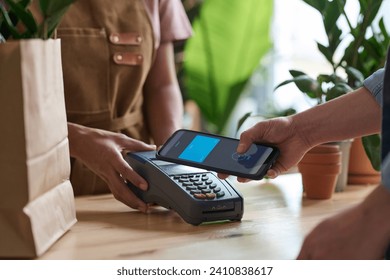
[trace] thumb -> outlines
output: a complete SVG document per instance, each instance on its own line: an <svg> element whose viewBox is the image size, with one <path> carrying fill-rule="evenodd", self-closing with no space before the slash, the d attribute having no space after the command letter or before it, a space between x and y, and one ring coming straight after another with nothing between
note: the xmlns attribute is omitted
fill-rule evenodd
<svg viewBox="0 0 390 280"><path fill-rule="evenodd" d="M148 144L142 141L130 138L131 137L126 137L125 141L122 142L122 148L123 150L134 151L141 151L152 150L156 150L156 145L152 144Z"/></svg>
<svg viewBox="0 0 390 280"><path fill-rule="evenodd" d="M246 131L241 134L239 143L237 149L237 153L242 154L246 152L249 148L253 142L250 136L248 131Z"/></svg>

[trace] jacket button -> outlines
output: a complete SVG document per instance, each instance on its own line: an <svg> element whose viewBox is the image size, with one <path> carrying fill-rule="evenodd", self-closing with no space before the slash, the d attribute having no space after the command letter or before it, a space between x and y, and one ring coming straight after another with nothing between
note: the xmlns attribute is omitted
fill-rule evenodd
<svg viewBox="0 0 390 280"><path fill-rule="evenodd" d="M141 43L142 41L142 37L141 36L137 36L136 39L136 40L137 43Z"/></svg>
<svg viewBox="0 0 390 280"><path fill-rule="evenodd" d="M116 58L118 61L122 61L123 60L123 56L119 54L117 56L116 54Z"/></svg>
<svg viewBox="0 0 390 280"><path fill-rule="evenodd" d="M111 35L110 38L113 43L118 43L119 41L119 36L117 35Z"/></svg>
<svg viewBox="0 0 390 280"><path fill-rule="evenodd" d="M143 57L142 55L138 55L137 58L138 61L140 61L144 58Z"/></svg>

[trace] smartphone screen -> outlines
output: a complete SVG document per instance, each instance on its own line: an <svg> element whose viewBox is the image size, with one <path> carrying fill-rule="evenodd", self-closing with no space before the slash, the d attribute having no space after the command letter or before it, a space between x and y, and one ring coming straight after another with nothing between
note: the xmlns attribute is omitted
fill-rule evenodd
<svg viewBox="0 0 390 280"><path fill-rule="evenodd" d="M275 148L256 144L252 144L246 153L239 155L236 151L239 141L236 139L187 130L178 130L163 146L158 153L158 157L163 159L194 166L229 174L245 177L262 177L270 166L277 153Z"/></svg>

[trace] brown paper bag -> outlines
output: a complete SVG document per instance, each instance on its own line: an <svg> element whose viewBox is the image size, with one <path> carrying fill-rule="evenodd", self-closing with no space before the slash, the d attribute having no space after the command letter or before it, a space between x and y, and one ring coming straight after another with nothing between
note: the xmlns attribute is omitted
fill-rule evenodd
<svg viewBox="0 0 390 280"><path fill-rule="evenodd" d="M60 40L45 40L31 39L0 44L0 167L0 258L29 258L39 256L45 251L76 222L73 191L69 180L70 170L69 148L67 134L67 126L63 87Z"/></svg>

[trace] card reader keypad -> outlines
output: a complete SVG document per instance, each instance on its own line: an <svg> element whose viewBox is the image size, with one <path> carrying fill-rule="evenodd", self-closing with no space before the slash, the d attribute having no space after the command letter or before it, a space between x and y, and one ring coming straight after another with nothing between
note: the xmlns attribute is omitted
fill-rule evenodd
<svg viewBox="0 0 390 280"><path fill-rule="evenodd" d="M201 173L197 174L188 174L174 175L170 177L191 195L195 198L203 200L213 200L225 197L224 185L220 181L216 179L212 173ZM212 179L215 178L215 180Z"/></svg>

